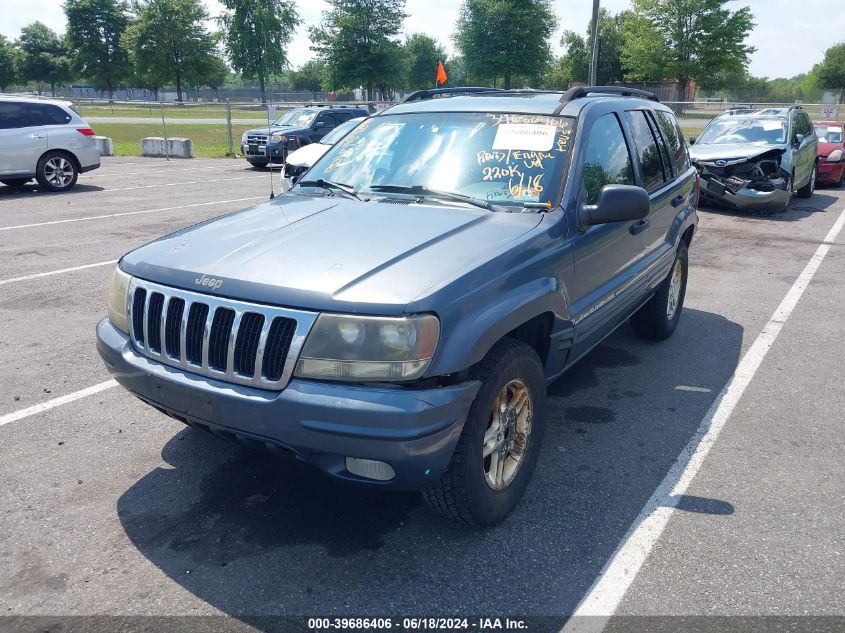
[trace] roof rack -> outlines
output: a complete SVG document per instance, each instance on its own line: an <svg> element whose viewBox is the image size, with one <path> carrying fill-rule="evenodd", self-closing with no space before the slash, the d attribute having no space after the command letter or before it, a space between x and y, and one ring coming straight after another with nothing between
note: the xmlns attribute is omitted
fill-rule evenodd
<svg viewBox="0 0 845 633"><path fill-rule="evenodd" d="M620 86L587 86L581 87L571 88L562 95L561 99L561 103L566 103L575 99L582 98L594 94L600 94L640 98L649 100L659 102L658 97L653 93L642 90Z"/></svg>
<svg viewBox="0 0 845 633"><path fill-rule="evenodd" d="M406 97L401 103L406 103L430 99L439 96L447 96L462 95L478 93L495 93L508 92L506 90L487 87L451 87L447 88L440 88L420 90L413 93Z"/></svg>

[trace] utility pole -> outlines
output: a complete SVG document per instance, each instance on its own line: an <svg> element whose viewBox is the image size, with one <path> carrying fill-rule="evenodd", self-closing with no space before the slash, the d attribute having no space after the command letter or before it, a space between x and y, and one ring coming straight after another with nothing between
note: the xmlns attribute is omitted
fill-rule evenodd
<svg viewBox="0 0 845 633"><path fill-rule="evenodd" d="M599 26L600 0L593 0L593 7L591 27L592 33L591 52L589 70L588 85L595 86L597 81L597 72L599 45Z"/></svg>

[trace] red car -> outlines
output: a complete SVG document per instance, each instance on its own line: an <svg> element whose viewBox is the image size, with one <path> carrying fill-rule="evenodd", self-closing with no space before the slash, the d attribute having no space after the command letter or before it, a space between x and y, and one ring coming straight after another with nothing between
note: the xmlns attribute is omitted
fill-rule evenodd
<svg viewBox="0 0 845 633"><path fill-rule="evenodd" d="M841 186L845 180L845 125L841 122L831 121L829 122L813 122L814 128L819 141L818 151L819 157L817 176L817 183L826 183Z"/></svg>

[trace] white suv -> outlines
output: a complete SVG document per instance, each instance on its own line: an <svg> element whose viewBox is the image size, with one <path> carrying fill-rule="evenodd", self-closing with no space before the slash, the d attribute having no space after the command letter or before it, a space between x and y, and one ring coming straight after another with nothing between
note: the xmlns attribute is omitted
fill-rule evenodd
<svg viewBox="0 0 845 633"><path fill-rule="evenodd" d="M43 189L54 191L64 191L72 188L76 183L79 174L98 168L100 164L100 153L94 137L94 132L83 118L74 110L69 102L21 97L0 97L0 182L11 187L19 186L35 178Z"/></svg>

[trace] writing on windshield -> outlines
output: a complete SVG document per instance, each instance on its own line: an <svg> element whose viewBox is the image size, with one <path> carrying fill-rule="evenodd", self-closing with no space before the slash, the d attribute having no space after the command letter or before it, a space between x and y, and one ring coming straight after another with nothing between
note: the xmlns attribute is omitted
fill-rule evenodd
<svg viewBox="0 0 845 633"><path fill-rule="evenodd" d="M414 186L456 193L478 199L501 203L553 202L559 192L572 134L572 118L536 115L477 113L415 113L411 114L375 117L364 122L328 152L312 171L314 177L346 183L362 192L375 185Z"/></svg>

